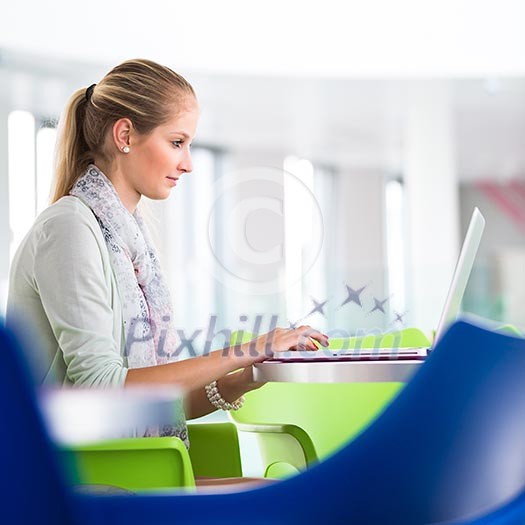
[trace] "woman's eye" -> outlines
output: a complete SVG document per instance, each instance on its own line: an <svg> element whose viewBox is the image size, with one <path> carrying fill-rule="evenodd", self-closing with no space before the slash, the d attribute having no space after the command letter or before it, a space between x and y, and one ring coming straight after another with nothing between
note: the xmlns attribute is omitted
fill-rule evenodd
<svg viewBox="0 0 525 525"><path fill-rule="evenodd" d="M179 140L175 140L177 141L172 141L172 144L177 148L181 148L184 142L185 141Z"/></svg>

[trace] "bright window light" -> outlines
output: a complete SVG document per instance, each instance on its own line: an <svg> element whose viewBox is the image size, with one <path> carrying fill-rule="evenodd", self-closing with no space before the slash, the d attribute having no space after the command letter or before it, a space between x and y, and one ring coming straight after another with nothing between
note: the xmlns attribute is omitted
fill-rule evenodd
<svg viewBox="0 0 525 525"><path fill-rule="evenodd" d="M36 208L37 215L49 205L51 187L53 174L53 157L56 138L56 128L44 127L37 132L36 143L36 170L37 175L36 180L36 196L37 200L36 204Z"/></svg>
<svg viewBox="0 0 525 525"><path fill-rule="evenodd" d="M213 209L215 181L217 162L216 153L207 149L197 147L192 152L194 173L182 177L177 188L172 192L166 204L164 214L164 222L161 227L164 241L164 262L170 287L173 293L174 309L177 324L189 336L196 330L202 329L202 324L207 322L207 317L217 310L215 284L213 277L213 269L216 262L210 249L209 210ZM198 352L203 350L206 334L202 335L193 343L193 350ZM183 359L190 356L187 347L182 354Z"/></svg>
<svg viewBox="0 0 525 525"><path fill-rule="evenodd" d="M193 267L195 279L192 291L201 312L212 312L214 308L214 283L212 279L202 278L212 274L214 260L210 252L208 244L208 214L200 211L210 209L212 205L216 160L212 151L202 148L195 148L192 154L194 165L198 171L198 176L189 177L189 181L194 200L192 213L185 216L191 216L194 223L195 232L193 244L195 266ZM191 296L190 289L186 297Z"/></svg>
<svg viewBox="0 0 525 525"><path fill-rule="evenodd" d="M9 217L11 233L10 254L10 261L24 236L30 228L34 220L36 211L35 178L35 119L31 113L17 110L10 113L8 117L8 169L9 191Z"/></svg>
<svg viewBox="0 0 525 525"><path fill-rule="evenodd" d="M393 180L386 183L386 221L387 243L388 277L390 298L390 303L394 317L398 314L401 316L405 313L405 271L403 221L403 187L400 182Z"/></svg>
<svg viewBox="0 0 525 525"><path fill-rule="evenodd" d="M304 247L308 241L308 236L312 230L313 214L313 203L311 197L313 190L314 172L312 163L305 159L299 159L289 155L284 161L284 201L285 259L286 306L288 319L293 322L303 315L302 307L303 301L303 275L304 271L303 256Z"/></svg>

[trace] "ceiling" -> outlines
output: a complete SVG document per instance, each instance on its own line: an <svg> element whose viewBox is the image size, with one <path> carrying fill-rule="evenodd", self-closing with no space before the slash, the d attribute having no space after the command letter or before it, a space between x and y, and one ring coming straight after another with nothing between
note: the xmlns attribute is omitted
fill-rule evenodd
<svg viewBox="0 0 525 525"><path fill-rule="evenodd" d="M325 0L321 3L311 0L220 0L149 0L92 0L85 2L66 0L10 0L3 5L0 20L0 47L42 54L49 57L85 62L114 64L131 57L143 56L168 64L186 74L190 72L229 74L379 78L406 76L413 77L450 77L519 76L525 75L525 34L523 27L525 4L522 0L362 0Z"/></svg>

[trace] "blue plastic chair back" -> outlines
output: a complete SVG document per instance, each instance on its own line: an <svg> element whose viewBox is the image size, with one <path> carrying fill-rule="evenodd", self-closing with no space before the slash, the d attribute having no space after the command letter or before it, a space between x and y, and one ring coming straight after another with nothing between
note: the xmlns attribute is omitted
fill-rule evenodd
<svg viewBox="0 0 525 525"><path fill-rule="evenodd" d="M501 506L522 492L525 486L525 341L491 332L463 323L457 323L444 337L434 352L402 392L376 421L356 439L332 457L297 476L267 487L238 493L203 495L114 496L68 495L64 488L53 451L36 407L34 395L14 339L0 330L0 346L3 356L0 372L0 408L4 424L1 447L2 499L0 523L69 523L72 514L77 524L162 524L174 522L230 524L295 523L422 524L474 518ZM71 515L70 500L74 506Z"/></svg>
<svg viewBox="0 0 525 525"><path fill-rule="evenodd" d="M267 487L235 494L224 494L163 497L121 496L94 499L79 497L77 502L87 523L136 523L162 524L171 516L182 522L201 523L298 523L419 524L464 519L481 515L507 502L525 488L525 340L493 333L462 322L452 327L426 362L402 392L376 421L356 439L332 457L297 476Z"/></svg>
<svg viewBox="0 0 525 525"><path fill-rule="evenodd" d="M60 524L72 523L70 505L53 448L44 428L36 403L34 388L31 382L31 376L20 347L13 335L0 328L0 351L1 355L0 378L0 416L1 420L0 445L0 523L21 524L39 523Z"/></svg>

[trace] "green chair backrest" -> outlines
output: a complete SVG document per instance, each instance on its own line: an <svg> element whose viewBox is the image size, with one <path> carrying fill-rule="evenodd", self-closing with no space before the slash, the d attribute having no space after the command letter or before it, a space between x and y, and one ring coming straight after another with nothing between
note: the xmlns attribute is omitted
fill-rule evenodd
<svg viewBox="0 0 525 525"><path fill-rule="evenodd" d="M245 404L239 411L230 413L236 423L257 424L284 424L295 425L303 429L309 436L313 443L317 456L321 458L332 453L344 443L358 434L375 418L399 391L402 383L323 384L289 383L269 383L260 389L247 394Z"/></svg>
<svg viewBox="0 0 525 525"><path fill-rule="evenodd" d="M130 490L144 490L182 487L191 488L195 486L195 476L222 478L243 476L237 429L232 423L196 423L187 425L190 444L189 452L181 440L175 437L157 437L117 439L89 445L80 445L62 449L63 456L68 462L71 482L77 484L111 485Z"/></svg>
<svg viewBox="0 0 525 525"><path fill-rule="evenodd" d="M431 344L429 338L420 330L416 328L407 328L402 330L380 334L371 334L359 337L337 338L331 338L329 348L337 350L339 349L370 348L390 348L425 347Z"/></svg>
<svg viewBox="0 0 525 525"><path fill-rule="evenodd" d="M237 430L233 423L202 423L188 424L188 434L190 442L189 454L194 475L198 476L218 478L239 477L243 475Z"/></svg>
<svg viewBox="0 0 525 525"><path fill-rule="evenodd" d="M82 484L107 485L114 486L130 490L140 490L182 487L194 487L195 483L193 471L188 452L184 444L178 437L149 437L145 438L133 438L117 439L89 445L78 445L63 450L68 457L74 456L77 470L77 481Z"/></svg>

